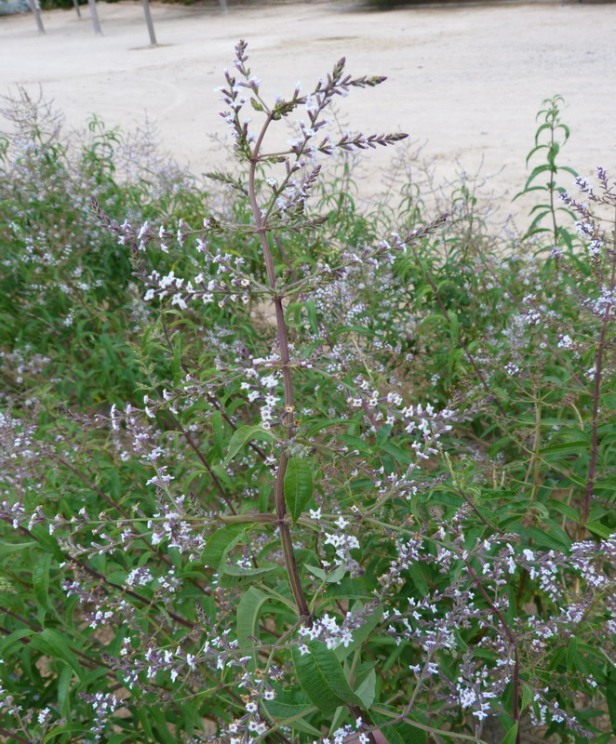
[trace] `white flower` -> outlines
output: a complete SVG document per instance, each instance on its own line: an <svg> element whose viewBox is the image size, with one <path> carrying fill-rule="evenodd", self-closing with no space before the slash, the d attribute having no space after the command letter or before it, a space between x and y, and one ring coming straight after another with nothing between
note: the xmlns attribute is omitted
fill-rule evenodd
<svg viewBox="0 0 616 744"><path fill-rule="evenodd" d="M183 310L187 308L187 304L183 297L179 292L173 295L171 302L172 305L176 305Z"/></svg>

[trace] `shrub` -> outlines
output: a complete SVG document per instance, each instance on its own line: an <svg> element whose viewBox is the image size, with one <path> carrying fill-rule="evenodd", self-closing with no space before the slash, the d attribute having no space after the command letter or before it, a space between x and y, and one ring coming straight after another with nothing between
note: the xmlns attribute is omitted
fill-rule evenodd
<svg viewBox="0 0 616 744"><path fill-rule="evenodd" d="M221 92L241 175L212 174L227 198L207 200L188 189L189 216L173 210L167 189L150 204L151 184L142 190L109 178L115 159L94 163L96 189L81 168L75 184L98 196L97 215L113 241L111 266L96 251L91 265L106 267L106 290L91 303L114 303L124 342L141 361L122 405L103 380L105 406L93 407L91 392L54 408L39 382L29 406L21 390L9 389L2 419L2 641L2 732L18 741L199 742L524 742L530 727L563 740L609 742L615 730L613 472L613 318L616 258L613 234L600 218L616 205L616 186L600 168L596 186L579 179L587 205L564 193L564 204L578 216L579 237L542 246L541 235L517 242L517 253L487 252L491 244L469 207L456 221L423 218L420 199L401 218L405 228L385 236L330 184L322 189L320 210L309 205L320 175L318 157L394 144L405 136L334 133L325 119L334 97L383 83L382 77L351 77L343 60L307 94L298 89L272 103L264 100L241 41ZM38 262L15 272L31 302L57 303L48 310L54 332L31 334L58 356L67 340L56 320L67 315L59 295L39 300L30 283ZM57 151L37 144L34 163L51 179L73 173ZM284 152L268 150L270 128L295 120L295 135ZM56 191L39 204L25 200L20 216L51 220ZM133 281L141 285L145 304L134 327L126 294ZM54 291L65 270L42 263ZM74 194L57 212L85 215ZM116 214L119 205L134 209L128 220ZM66 227L58 238L60 247L74 232Z"/></svg>
<svg viewBox="0 0 616 744"><path fill-rule="evenodd" d="M129 254L111 237L90 208L91 199L99 200L111 215L142 219L198 214L202 201L189 177L156 152L151 133L146 130L122 137L117 130L108 130L97 116L90 119L87 132L64 135L61 118L47 102L33 100L22 90L16 100L8 100L2 113L12 128L3 136L0 152L0 203L2 207L0 237L3 247L0 286L0 345L5 383L12 396L34 382L27 377L31 371L43 385L52 382L63 404L120 401L132 395L138 383L138 367L131 341L141 333L145 315L133 277Z"/></svg>

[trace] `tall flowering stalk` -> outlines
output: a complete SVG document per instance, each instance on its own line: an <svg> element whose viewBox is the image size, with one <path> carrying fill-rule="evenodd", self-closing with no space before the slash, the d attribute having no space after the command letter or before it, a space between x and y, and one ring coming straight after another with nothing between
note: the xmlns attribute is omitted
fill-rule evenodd
<svg viewBox="0 0 616 744"><path fill-rule="evenodd" d="M235 139L235 149L240 158L248 161L248 194L257 236L260 242L277 332L278 367L282 373L284 392L283 410L280 421L283 434L279 439L279 453L275 479L274 502L288 577L299 615L305 623L311 624L311 615L301 582L293 548L285 498L285 479L289 462L289 448L296 432L295 417L296 408L288 330L283 303L297 293L297 287L285 287L276 273L273 248L276 243L276 233L290 222L296 230L302 227L304 207L321 169L315 162L317 153L332 154L337 149L352 150L392 144L408 136L401 133L379 136L344 136L334 143L326 136L318 141L319 133L327 124L324 114L336 96L346 95L351 87L373 87L383 82L385 77L368 77L354 78L344 74L345 60L341 58L325 81L320 81L310 94L302 95L298 86L288 100L280 98L271 107L260 94L260 83L247 66L246 42L242 41L235 48L234 73L225 72L226 85L222 90L223 98L229 109L221 115L229 125ZM271 124L291 115L298 107L305 107L309 121L300 122L300 135L290 143L289 149L273 153L266 150L265 139ZM260 166L275 165L284 171L280 183L273 182L269 198L260 203L257 182ZM253 110L263 115L264 120L255 137L242 111L249 101Z"/></svg>

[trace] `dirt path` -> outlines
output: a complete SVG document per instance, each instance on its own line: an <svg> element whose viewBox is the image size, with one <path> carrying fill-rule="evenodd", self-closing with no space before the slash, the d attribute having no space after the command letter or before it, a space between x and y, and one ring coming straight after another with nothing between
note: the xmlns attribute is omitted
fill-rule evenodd
<svg viewBox="0 0 616 744"><path fill-rule="evenodd" d="M350 73L386 74L389 81L374 91L358 91L342 102L343 120L362 132L404 130L423 145L422 156L434 163L437 182L452 177L458 167L487 176L502 171L492 187L509 197L522 186L526 172L524 163L535 129L534 117L542 100L559 92L566 100L564 118L573 132L563 160L587 176L601 163L616 176L616 4L504 3L411 7L388 12L374 12L346 2L232 6L226 15L216 7L153 5L153 13L159 47L150 48L140 3L97 4L104 35L95 38L86 7L80 21L72 10L43 13L47 34L40 37L30 16L0 17L0 92L10 92L18 83L35 92L40 84L46 96L53 98L71 125L82 125L88 114L95 111L110 125L129 126L143 122L145 114L156 124L163 145L197 174L225 162L226 156L207 135L224 132L216 86L221 85L223 69L231 63L234 42L244 37L249 43L253 70L270 93L288 93L298 79L307 88L344 54ZM384 151L372 153L362 168L361 191L366 196L378 189L380 169L387 169L391 154Z"/></svg>

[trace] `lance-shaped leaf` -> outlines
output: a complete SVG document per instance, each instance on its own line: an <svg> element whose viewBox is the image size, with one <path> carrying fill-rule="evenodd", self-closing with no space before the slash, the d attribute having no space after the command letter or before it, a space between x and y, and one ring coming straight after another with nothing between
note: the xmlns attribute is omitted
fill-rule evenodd
<svg viewBox="0 0 616 744"><path fill-rule="evenodd" d="M321 732L305 720L304 717L317 711L304 692L299 690L279 691L276 695L276 699L271 701L263 700L261 704L267 714L279 724L292 728L298 732L309 734L315 740L320 740Z"/></svg>
<svg viewBox="0 0 616 744"><path fill-rule="evenodd" d="M284 495L287 508L294 525L312 498L313 490L313 485L312 472L308 461L298 457L292 457L288 461L284 479Z"/></svg>
<svg viewBox="0 0 616 744"><path fill-rule="evenodd" d="M357 689L356 693L363 703L365 708L368 709L372 706L376 695L376 683L377 681L375 672L373 668Z"/></svg>
<svg viewBox="0 0 616 744"><path fill-rule="evenodd" d="M234 432L230 440L225 462L230 462L247 443L256 439L263 441L271 441L273 437L266 429L259 425L248 426L248 425L239 428Z"/></svg>
<svg viewBox="0 0 616 744"><path fill-rule="evenodd" d="M224 526L216 531L208 538L202 558L204 564L213 568L218 569L226 554L241 540L244 533L247 528L247 524L233 523Z"/></svg>
<svg viewBox="0 0 616 744"><path fill-rule="evenodd" d="M303 655L297 647L293 649L293 659L298 679L302 688L313 704L326 713L332 713L340 706L348 704L363 707L363 703L360 697L353 692L345 676L342 666L338 660L334 651L329 649L321 641L313 641L307 644L308 652Z"/></svg>
<svg viewBox="0 0 616 744"><path fill-rule="evenodd" d="M255 647L258 641L258 623L263 604L271 597L255 587L250 587L241 599L238 605L237 612L237 628L238 644L241 650L248 650L252 653L253 658L249 665L251 669L256 669L257 657Z"/></svg>

